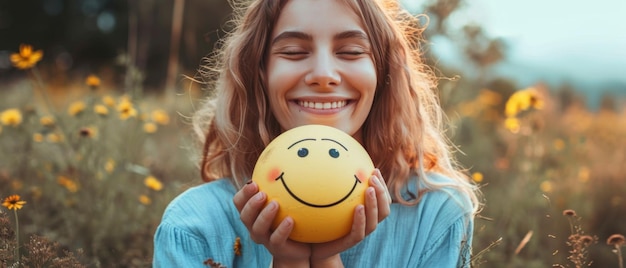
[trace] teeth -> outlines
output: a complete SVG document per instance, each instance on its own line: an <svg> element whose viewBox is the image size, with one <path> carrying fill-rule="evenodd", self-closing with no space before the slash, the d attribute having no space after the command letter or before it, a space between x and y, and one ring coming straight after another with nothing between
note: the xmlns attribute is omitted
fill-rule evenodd
<svg viewBox="0 0 626 268"><path fill-rule="evenodd" d="M343 100L344 101L326 102L317 102L303 101L299 101L299 105L305 107L305 108L322 109L331 109L340 108L346 105L347 101Z"/></svg>

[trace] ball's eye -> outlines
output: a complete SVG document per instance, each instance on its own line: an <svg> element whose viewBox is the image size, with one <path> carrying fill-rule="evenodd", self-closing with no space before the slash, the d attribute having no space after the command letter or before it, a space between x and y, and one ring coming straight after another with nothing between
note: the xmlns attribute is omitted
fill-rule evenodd
<svg viewBox="0 0 626 268"><path fill-rule="evenodd" d="M333 148L329 150L329 155L334 158L338 158L340 154L338 150Z"/></svg>
<svg viewBox="0 0 626 268"><path fill-rule="evenodd" d="M297 152L298 156L301 157L305 157L307 156L309 152L307 148L300 148Z"/></svg>

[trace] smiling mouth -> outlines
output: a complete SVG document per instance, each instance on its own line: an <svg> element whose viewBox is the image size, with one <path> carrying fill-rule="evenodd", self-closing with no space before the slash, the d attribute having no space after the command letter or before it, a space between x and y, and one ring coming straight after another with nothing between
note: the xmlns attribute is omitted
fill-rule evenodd
<svg viewBox="0 0 626 268"><path fill-rule="evenodd" d="M356 175L354 175L355 181L351 189L344 197L337 201L329 204L314 204L303 200L293 193L287 185L283 176L284 176L284 172L283 172L274 180L281 180L282 183L284 187L291 196L299 202L303 204L308 206L320 208L329 207L336 205L342 202L348 198L352 193L360 181Z"/></svg>
<svg viewBox="0 0 626 268"><path fill-rule="evenodd" d="M347 105L348 101L347 100L328 102L321 102L305 101L299 100L301 101L297 101L298 105L304 107L304 108L317 109L325 110L328 109L334 109L341 108Z"/></svg>

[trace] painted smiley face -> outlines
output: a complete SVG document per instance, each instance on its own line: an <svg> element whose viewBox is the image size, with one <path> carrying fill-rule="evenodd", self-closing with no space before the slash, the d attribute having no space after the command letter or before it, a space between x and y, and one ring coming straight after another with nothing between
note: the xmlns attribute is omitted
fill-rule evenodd
<svg viewBox="0 0 626 268"><path fill-rule="evenodd" d="M325 242L339 238L350 231L355 206L364 203L364 193L374 167L369 155L359 143L347 134L335 128L319 125L305 125L285 132L270 143L258 159L252 178L268 196L268 202L275 199L279 204L279 211L274 223L274 228L288 215L294 219L295 224L290 238L297 241L310 243Z"/></svg>

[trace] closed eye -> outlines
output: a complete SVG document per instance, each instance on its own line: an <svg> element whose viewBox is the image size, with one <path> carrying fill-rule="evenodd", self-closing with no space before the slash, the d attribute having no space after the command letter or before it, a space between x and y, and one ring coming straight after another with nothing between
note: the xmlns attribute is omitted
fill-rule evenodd
<svg viewBox="0 0 626 268"><path fill-rule="evenodd" d="M281 52L277 52L278 55L287 59L296 60L302 59L308 56L309 54L309 52L305 51L279 51Z"/></svg>

